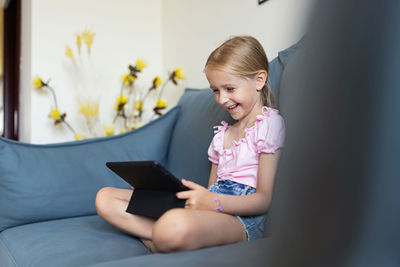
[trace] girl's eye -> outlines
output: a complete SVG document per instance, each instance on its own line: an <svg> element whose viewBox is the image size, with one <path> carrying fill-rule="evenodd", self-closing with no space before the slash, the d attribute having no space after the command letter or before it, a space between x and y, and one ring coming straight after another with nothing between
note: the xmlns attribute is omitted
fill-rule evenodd
<svg viewBox="0 0 400 267"><path fill-rule="evenodd" d="M227 87L227 91L233 91L235 89L232 87Z"/></svg>
<svg viewBox="0 0 400 267"><path fill-rule="evenodd" d="M213 94L217 94L219 92L218 89L213 89L211 90L215 93Z"/></svg>

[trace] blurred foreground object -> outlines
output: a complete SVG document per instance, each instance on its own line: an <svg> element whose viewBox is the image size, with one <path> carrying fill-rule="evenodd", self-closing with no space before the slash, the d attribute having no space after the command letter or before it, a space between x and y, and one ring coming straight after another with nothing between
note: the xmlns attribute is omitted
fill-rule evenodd
<svg viewBox="0 0 400 267"><path fill-rule="evenodd" d="M267 245L264 266L400 266L400 177L399 172L400 138L400 86L400 3L396 1L318 1L307 38L302 47L288 65L281 81L280 100L280 109L286 121L287 131L286 146L281 160L273 202L270 212L271 241Z"/></svg>

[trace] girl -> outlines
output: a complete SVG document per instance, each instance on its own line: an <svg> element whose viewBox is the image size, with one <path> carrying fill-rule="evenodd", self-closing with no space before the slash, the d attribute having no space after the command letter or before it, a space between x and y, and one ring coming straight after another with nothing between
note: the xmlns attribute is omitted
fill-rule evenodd
<svg viewBox="0 0 400 267"><path fill-rule="evenodd" d="M202 186L183 179L182 183L192 190L177 193L177 197L186 200L185 209L171 209L157 220L124 212L132 194L131 190L111 188L104 188L99 191L96 198L96 208L99 215L112 224L127 232L140 238L152 252L165 252L189 250L261 238L263 235L264 215L268 210L272 195L274 180L285 132L283 119L273 107L273 95L266 84L268 73L268 60L262 47L257 40L249 36L238 36L228 40L210 54L205 67L205 73L218 104L228 111L237 122L230 127L224 122L218 128L208 150L209 159L212 163L208 186L208 190Z"/></svg>

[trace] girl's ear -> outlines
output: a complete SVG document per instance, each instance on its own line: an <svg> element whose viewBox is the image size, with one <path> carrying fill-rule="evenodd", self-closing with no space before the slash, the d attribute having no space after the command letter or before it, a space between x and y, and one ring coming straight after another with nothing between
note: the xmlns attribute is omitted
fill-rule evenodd
<svg viewBox="0 0 400 267"><path fill-rule="evenodd" d="M260 70L256 76L256 87L257 91L263 90L262 89L267 81L268 75L266 71L265 70Z"/></svg>

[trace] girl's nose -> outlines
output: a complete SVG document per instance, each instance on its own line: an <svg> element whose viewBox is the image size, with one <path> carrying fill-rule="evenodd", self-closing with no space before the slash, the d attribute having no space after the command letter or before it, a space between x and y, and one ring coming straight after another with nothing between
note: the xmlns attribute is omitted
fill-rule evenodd
<svg viewBox="0 0 400 267"><path fill-rule="evenodd" d="M220 93L217 98L217 100L218 104L223 105L227 103L228 99L228 98L224 92L220 92Z"/></svg>

